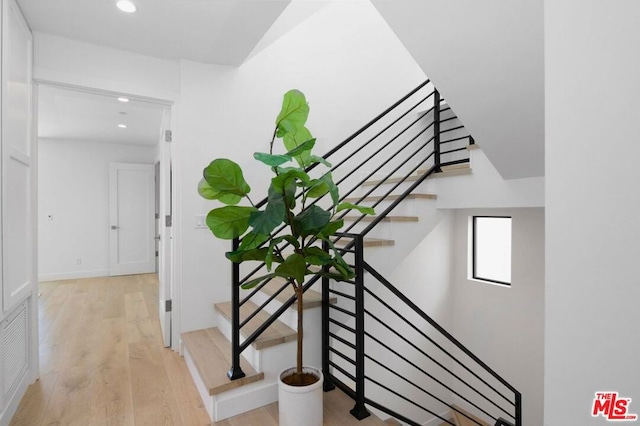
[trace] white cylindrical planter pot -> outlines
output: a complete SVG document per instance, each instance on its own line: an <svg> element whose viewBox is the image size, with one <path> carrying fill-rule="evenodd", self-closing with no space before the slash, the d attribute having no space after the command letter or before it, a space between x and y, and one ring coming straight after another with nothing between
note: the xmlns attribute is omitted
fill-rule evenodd
<svg viewBox="0 0 640 426"><path fill-rule="evenodd" d="M279 417L279 426L322 426L323 422L323 375L321 371L315 368L304 366L303 372L315 374L320 380L308 386L291 386L282 382L282 377L290 374L295 371L295 368L290 368L283 371L278 377Z"/></svg>

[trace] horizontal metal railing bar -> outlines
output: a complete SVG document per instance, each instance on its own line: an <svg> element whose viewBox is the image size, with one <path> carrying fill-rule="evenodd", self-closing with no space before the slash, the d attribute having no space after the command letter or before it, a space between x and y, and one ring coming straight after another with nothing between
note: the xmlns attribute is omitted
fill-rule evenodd
<svg viewBox="0 0 640 426"><path fill-rule="evenodd" d="M349 347L355 350L356 349L356 345L348 341L340 336L336 335L335 333L329 332L330 337L334 338Z"/></svg>
<svg viewBox="0 0 640 426"><path fill-rule="evenodd" d="M336 320L332 318L329 318L329 321L334 324L346 330L352 332L350 333L356 334L356 330L344 324L339 322Z"/></svg>
<svg viewBox="0 0 640 426"><path fill-rule="evenodd" d="M465 151L468 149L465 147L461 147L463 148L458 148L450 150L445 151L441 151L441 155L457 152L461 151Z"/></svg>
<svg viewBox="0 0 640 426"><path fill-rule="evenodd" d="M445 144L462 140L467 139L468 139L471 137L468 135L464 136L458 137L457 138L449 139L445 141L440 141L441 145Z"/></svg>
<svg viewBox="0 0 640 426"><path fill-rule="evenodd" d="M509 399L487 382L472 371L453 355L430 337L423 331L410 322L379 297L372 292L367 288L364 290L386 308L392 312L399 318L406 323L418 333L459 365L466 369L470 373L484 384L511 404L515 406ZM497 407L507 414L510 415L494 402L490 400L487 396L482 394L473 387L469 385L457 375L451 372L448 368L444 367L427 355L433 361L439 364L444 369L452 374L455 378L459 380L495 406ZM422 353L426 355L422 350L418 349ZM388 328L383 322L382 325Z"/></svg>
<svg viewBox="0 0 640 426"><path fill-rule="evenodd" d="M440 133L445 133L457 130L462 129L465 127L461 125L462 126L457 126L452 128L441 130Z"/></svg>
<svg viewBox="0 0 640 426"><path fill-rule="evenodd" d="M341 358L348 362L354 366L356 365L355 361L348 357L344 354L332 347L329 347L329 351L337 355Z"/></svg>
<svg viewBox="0 0 640 426"><path fill-rule="evenodd" d="M251 288L252 291L244 298L240 301L240 306L244 305L244 303L251 299L254 295L264 288L271 280L267 279L252 289ZM287 282L285 285L289 285Z"/></svg>
<svg viewBox="0 0 640 426"><path fill-rule="evenodd" d="M407 189L397 198L381 213L363 230L361 232L362 235L366 235L380 222L411 193L420 185L435 171L435 167L433 167L421 176ZM412 173L416 171L420 166L428 161L434 154L432 151L424 160L417 164L411 172ZM401 182L398 182L394 187L387 192L384 197L375 203L376 206L384 200L394 190L399 186Z"/></svg>
<svg viewBox="0 0 640 426"><path fill-rule="evenodd" d="M386 209L384 213L377 215L375 219L362 231L358 234L365 235L378 223L385 218L388 213L404 199L406 195L400 197L392 203L390 207ZM396 173L405 164L400 164L389 172L384 178L365 193L362 197L364 198L370 195ZM419 133L382 164L386 165L402 151L410 145L420 134ZM419 168L421 164L427 161L433 155L433 151L424 159L419 163L404 177L403 181L407 179ZM407 159L411 159L428 145L435 138L432 137L416 149ZM365 215L361 215L359 218L352 222L350 226L346 228L347 232L355 227ZM403 182L398 182L385 196L385 197L401 184ZM363 183L376 172L372 172L361 182ZM418 185L427 177L420 177L418 181ZM383 201L382 199L373 204L374 207ZM348 210L339 217L341 218L347 215L349 210ZM343 199L349 196L352 190L341 199ZM418 187L415 183L411 188ZM353 245L350 244L345 247L349 248Z"/></svg>
<svg viewBox="0 0 640 426"><path fill-rule="evenodd" d="M267 305L277 298L277 296L290 284L286 283L288 284L283 285L280 289L275 292L264 302L259 306L239 324L240 329L241 329L263 310L265 309ZM246 297L242 302L244 302L248 300ZM240 306L244 305L240 302Z"/></svg>
<svg viewBox="0 0 640 426"><path fill-rule="evenodd" d="M397 107L411 97L411 96L430 83L429 78L427 80L419 85L392 105L355 132L349 137L332 149L326 154L322 157L326 159L340 150L352 140L354 139Z"/></svg>
<svg viewBox="0 0 640 426"><path fill-rule="evenodd" d="M331 304L330 306L329 304L329 308L335 310L352 317L355 317L355 313L351 312L348 310L338 306L334 304Z"/></svg>
<svg viewBox="0 0 640 426"><path fill-rule="evenodd" d="M355 376L348 372L343 368L335 363L333 361L329 360L329 365L332 367L336 369L346 376L351 380L354 381L356 380Z"/></svg>
<svg viewBox="0 0 640 426"><path fill-rule="evenodd" d="M456 410L452 405L446 402L442 399L434 395L422 387L414 383L405 377L394 371L386 365L378 361L367 355L365 355L368 359L381 367L405 382L426 394L440 403L448 407L453 410ZM490 418L494 420L498 420L487 412L481 409L476 405L472 404L473 406L481 411ZM471 420L474 420L464 413L460 413ZM471 402L466 399L464 400L469 403ZM422 369L418 368L420 371L424 372ZM461 396L460 395L456 393L457 396Z"/></svg>
<svg viewBox="0 0 640 426"><path fill-rule="evenodd" d="M440 123L442 124L443 123L457 119L458 117L454 115L454 116L443 119L440 119ZM442 109L440 112L444 112Z"/></svg>
<svg viewBox="0 0 640 426"><path fill-rule="evenodd" d="M384 406L369 399L365 398L365 403L389 415L394 418L399 420L412 426L422 426L422 424L411 420L395 411L388 408ZM452 423L448 421L445 421L449 424L456 426Z"/></svg>
<svg viewBox="0 0 640 426"><path fill-rule="evenodd" d="M439 418L441 420L451 424L448 420L442 417L436 413L426 408L421 406L411 399L410 399L396 391L382 384L369 376L365 376L367 380L375 384L385 390L404 400L414 406L422 410L427 412L432 415Z"/></svg>
<svg viewBox="0 0 640 426"><path fill-rule="evenodd" d="M491 418L491 415L462 395L451 387L445 384L440 380L436 378L420 367L403 356L397 351L393 350L389 346L370 334L365 332L367 336L390 352L428 377L450 392L459 397L479 410ZM431 356L427 355L430 360L442 367L449 373L454 376L468 387L475 391L479 395L483 397L500 410L509 415L509 412L504 410L472 386L457 376L448 369L443 367L441 363L432 358ZM387 326L387 328L415 349L417 349L421 354L426 355L426 353L418 348L410 342L399 333ZM368 312L369 316L376 319L370 312ZM386 326L387 325L378 320L381 324ZM445 402L439 401L445 404Z"/></svg>
<svg viewBox="0 0 640 426"><path fill-rule="evenodd" d="M446 162L441 163L441 167L444 167L450 165L460 164L464 163L468 163L470 162L469 158L465 158L465 159L454 160Z"/></svg>
<svg viewBox="0 0 640 426"><path fill-rule="evenodd" d="M403 301L411 309L437 330L470 358L478 364L498 381L512 392L517 392L517 390L503 378L493 370L443 328L409 299L390 283L365 261L364 264L364 268L382 284L397 297ZM507 399L507 401L514 405L515 404Z"/></svg>
<svg viewBox="0 0 640 426"><path fill-rule="evenodd" d="M405 117L412 111L425 101L435 93L433 90L432 92L422 99L412 107L373 136L370 139L363 143L354 151L348 156L345 156L345 158L331 168L331 172L337 169L350 159L353 156L357 154L365 148L372 142L396 124ZM411 123L405 130L411 127L417 122L419 121L419 117L418 119Z"/></svg>
<svg viewBox="0 0 640 426"><path fill-rule="evenodd" d="M241 353L250 345L271 325L295 302L297 298L295 294L294 294L285 302L261 325L249 336L240 344L239 348ZM307 291L319 278L319 275L316 275L303 285L302 289L303 293Z"/></svg>
<svg viewBox="0 0 640 426"><path fill-rule="evenodd" d="M503 418L498 418L494 426L517 426Z"/></svg>
<svg viewBox="0 0 640 426"><path fill-rule="evenodd" d="M355 300L355 297L347 294L343 292L333 289L331 289L330 287L329 292L338 296L346 298L350 300Z"/></svg>

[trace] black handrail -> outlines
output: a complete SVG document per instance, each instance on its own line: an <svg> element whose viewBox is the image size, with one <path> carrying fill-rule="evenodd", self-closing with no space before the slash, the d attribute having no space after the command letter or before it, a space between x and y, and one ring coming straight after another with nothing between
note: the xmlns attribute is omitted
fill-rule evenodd
<svg viewBox="0 0 640 426"><path fill-rule="evenodd" d="M343 313L347 309L343 307L326 308L323 327L327 334L324 344L323 365L326 380L330 383L326 389L338 384L342 381L331 372L330 366L355 383L354 398L357 408L363 405L361 394L364 394L364 404L374 407L408 424L417 425L421 423L390 408L388 403L383 404L366 395L365 381L443 422L453 424L439 413L417 400L415 396L410 397L367 372L370 367L374 367L433 401L467 418L470 423L481 425L476 419L415 379L399 373L392 368L389 361L394 359L430 380L439 389L446 390L446 395L453 396L478 412L495 422L496 426L521 426L521 394L511 385L456 339L387 280L362 258L356 257L355 264L356 275L364 277L365 273L391 295L383 297L362 280L357 280L353 288L355 301L354 312L356 319L363 315L370 324L376 324L376 333L385 332L386 339L357 325L352 328L330 317L331 310ZM469 366L461 361L448 349L428 335L422 328L415 325L390 304L389 297L435 330L437 336L444 338L446 342L472 361ZM430 361L453 380L448 384L438 377L435 371L431 371L413 361L399 351L392 341L399 341ZM349 331L355 338L356 358L350 359L331 346L332 339L336 339L342 344L350 343L348 339L331 332L329 324L334 324ZM413 340L421 338L433 345L438 353L445 355L460 367L462 372L468 373L480 384L473 384L422 348ZM368 306L372 304L403 322L402 332L381 319ZM363 242L362 235L353 233L340 236L354 240L349 244L357 253ZM388 354L381 361L369 352L364 338ZM330 359L332 352L356 367L353 373L338 363ZM487 375L512 393L510 398L480 375ZM331 289L328 282L323 286L323 299L327 302ZM513 419L515 423L493 414L496 410ZM410 339L404 335L408 328L416 334ZM357 360L363 351L367 363ZM490 393L500 398L500 402L490 398ZM456 382L462 386L456 388Z"/></svg>
<svg viewBox="0 0 640 426"><path fill-rule="evenodd" d="M408 424L419 424L405 416L370 399L365 391L368 382L388 390L402 398L406 397L365 373L367 364L372 363L382 368L388 368L366 351L366 341L385 346L383 341L365 329L367 320L373 317L371 311L365 308L365 298L382 300L363 283L365 271L404 303L407 309L416 312L417 307L364 261L364 237L372 230L431 175L441 170L443 166L468 162L468 156L459 157L468 149L455 143L474 144L473 138L468 134L461 136L454 134L444 141L441 135L464 130L464 126L440 126L455 119L455 114L444 119L442 113L452 109L448 106L441 106L442 100L438 91L434 89L422 96L419 92L431 83L427 80L399 100L325 155L325 159L339 158L329 172L345 171L337 180L343 201L385 166L384 178L358 199L355 204L363 202L383 184L388 186L383 195L375 196L374 207L386 201L390 204L358 233L340 234L335 239L347 238L352 240L342 247L343 255L353 256L357 278L349 284L355 291L354 295L332 288L328 279L322 277L323 299L322 309L323 325L322 339L325 352L322 366L327 378L324 384L325 391L338 386L356 401L352 414L360 419L369 415L366 405L379 409ZM233 264L232 281L232 366L228 374L231 380L245 375L240 368L240 354L245 350L296 301L295 293L240 344L240 329L252 319L285 290L287 283L281 284L256 310L240 321L240 307L268 284L266 280L241 298L240 287L265 266L261 264L243 277L240 276L240 264ZM516 421L515 426L521 426L521 395L436 323L428 317L423 319L451 344L460 350L478 366L514 394L515 403L462 362L458 364L489 390L510 403L507 409L490 398L480 397ZM490 413L467 395L451 388L431 374L419 368L424 373L477 411L493 418ZM329 303L329 294L357 305L354 311ZM407 115L431 99L434 105L412 118ZM338 372L353 382L355 389L351 389L332 374L331 370ZM350 319L355 323L350 326L331 317L331 311ZM330 327L336 327L353 337L353 342L331 331ZM331 346L332 341L355 353L352 359L338 348ZM305 292L320 279L314 275L302 288ZM426 359L445 367L426 352L414 347ZM470 385L451 369L443 368L456 380ZM357 138L369 130L374 135L359 143ZM394 118L390 114L406 104L411 104ZM501 425L514 426L501 417L493 419ZM361 215L345 231L350 231L363 219ZM428 341L446 352L444 348L426 335ZM411 183L399 194L395 191L407 182ZM379 146L373 144L383 136L386 141ZM339 360L352 366L355 371L349 371ZM406 360L404 356L389 348L390 352ZM382 126L381 130L372 129L379 122ZM390 123L384 124L380 120L390 118ZM372 153L362 154L372 146ZM433 394L437 401L447 402ZM478 398L478 391L474 389L474 398ZM313 200L313 204L320 202L321 198ZM329 354L333 354L337 359L330 359ZM265 199L256 205L265 205ZM233 248L239 247L236 239ZM438 417L438 413L426 411ZM447 150L441 149L447 143ZM454 411L455 406L447 404ZM314 169L315 164L306 170Z"/></svg>

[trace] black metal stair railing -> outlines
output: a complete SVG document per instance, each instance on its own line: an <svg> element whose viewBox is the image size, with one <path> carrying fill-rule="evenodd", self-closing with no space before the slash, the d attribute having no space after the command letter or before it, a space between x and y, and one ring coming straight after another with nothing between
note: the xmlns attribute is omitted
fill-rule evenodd
<svg viewBox="0 0 640 426"><path fill-rule="evenodd" d="M456 124L456 116L428 79L399 100L322 157L335 164L329 170L340 190L341 201L357 193L365 182L383 175L381 181L369 189L355 204L362 201L392 177L398 179L374 205L374 207L386 200L391 193L405 183L411 181L412 185L371 223L364 232L365 235L427 177L430 171L439 170L444 166L468 161L467 146L474 142L464 127ZM258 292L270 283L266 281L250 291L241 290L241 285L264 271L265 265L260 265L247 271L244 265L232 263L232 310L231 314L232 336L232 365L228 373L230 380L245 376L240 367L240 356L253 342L295 302L295 296L291 296L287 302L282 305L263 323L241 341L241 331L246 324L267 307L288 285L284 283L250 314L240 320L240 308ZM361 220L362 216L346 227L345 232L352 231ZM329 204L328 196L313 202ZM305 291L317 281L312 279L305 284ZM237 247L238 241L233 241L233 247ZM425 172L418 176L417 171ZM349 212L343 212L341 218ZM307 170L312 172L313 166Z"/></svg>
<svg viewBox="0 0 640 426"><path fill-rule="evenodd" d="M363 255L363 236L359 234L343 234L343 238L348 238L354 241L346 251L356 270L357 279L346 283L329 283L328 279L323 279L323 373L325 377L325 391L337 386L354 399L355 405L352 414L360 419L369 415L366 404L410 425L421 426L428 419L436 419L444 424L456 425L450 419L449 414L455 412L467 419L469 424L483 425L455 404L463 405L497 426L522 426L521 394L416 305L365 261ZM338 304L328 304L329 296L338 298Z"/></svg>

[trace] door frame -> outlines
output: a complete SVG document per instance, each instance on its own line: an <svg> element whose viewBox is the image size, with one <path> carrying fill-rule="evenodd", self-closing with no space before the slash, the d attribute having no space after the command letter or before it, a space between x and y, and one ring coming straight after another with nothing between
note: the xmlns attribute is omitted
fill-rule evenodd
<svg viewBox="0 0 640 426"><path fill-rule="evenodd" d="M173 227L172 231L173 237L169 239L171 249L166 251L164 258L159 258L159 269L166 263L170 264L171 275L170 279L172 306L171 348L175 351L179 351L180 333L181 304L180 275L181 277L179 252L176 248L179 241L180 210L176 208L178 202L180 185L178 181L180 175L176 171L176 132L174 131L171 143L159 140L158 144L169 144L164 160L173 164L173 173L171 177L168 167L165 171L167 181L170 181L173 189L173 197L171 205ZM135 100L163 105L167 109L168 122L165 126L165 130L171 130L175 129L177 110L175 100L164 97L165 93L158 97L137 95L126 91L107 90L95 87L74 84L41 78L34 77L33 136L34 144L37 148L37 112L38 88L42 85L89 93L118 97L122 96ZM33 341L39 342L39 333L36 327L33 332ZM34 179L34 192L37 199L37 179ZM37 237L37 216L34 220L34 232ZM161 234L166 233L166 227L160 226ZM34 257L34 270L37 266L37 257ZM37 311L37 299L34 304L34 311ZM38 350L38 344L35 348L36 355ZM36 157L36 173L38 163ZM37 255L37 246L34 251ZM37 325L37 320L33 322ZM35 274L37 278L37 269ZM33 151L37 153L37 149Z"/></svg>

